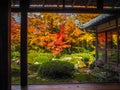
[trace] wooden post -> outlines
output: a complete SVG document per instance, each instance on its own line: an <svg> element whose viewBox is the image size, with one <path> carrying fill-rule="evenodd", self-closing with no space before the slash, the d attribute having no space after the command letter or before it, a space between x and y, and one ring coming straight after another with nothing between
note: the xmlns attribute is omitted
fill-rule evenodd
<svg viewBox="0 0 120 90"><path fill-rule="evenodd" d="M105 32L105 62L108 63L108 59L107 54L108 50L107 52L107 32Z"/></svg>
<svg viewBox="0 0 120 90"><path fill-rule="evenodd" d="M0 18L0 87L1 85L0 90L11 90L11 77L10 72L11 66L10 55L11 57L10 52L11 52L10 47L11 49L10 45L10 41L11 35L10 37L11 31L10 24L11 26L10 21L11 16L10 9L10 0L0 0L0 7L1 5L0 10L1 13Z"/></svg>
<svg viewBox="0 0 120 90"><path fill-rule="evenodd" d="M21 44L20 42L21 46L21 54L20 59L21 61L20 60L21 66L21 86L22 88L26 88L27 86L27 12L29 5L29 4L28 0L20 0L20 4L21 16Z"/></svg>
<svg viewBox="0 0 120 90"><path fill-rule="evenodd" d="M98 59L98 36L97 27L95 32L96 38L96 62Z"/></svg>
<svg viewBox="0 0 120 90"><path fill-rule="evenodd" d="M119 22L117 26L118 26L118 62L120 65L120 31ZM118 18L117 21L118 23Z"/></svg>
<svg viewBox="0 0 120 90"><path fill-rule="evenodd" d="M117 64L119 64L119 57L120 59L119 54L119 43L120 45L119 40L119 34L120 32L119 32L118 19L118 15L116 15L116 24L117 36L117 45L118 43L117 50Z"/></svg>

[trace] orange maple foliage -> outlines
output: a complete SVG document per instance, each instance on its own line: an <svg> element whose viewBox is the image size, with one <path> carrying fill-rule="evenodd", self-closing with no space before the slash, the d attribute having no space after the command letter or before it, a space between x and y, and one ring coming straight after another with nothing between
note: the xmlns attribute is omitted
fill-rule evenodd
<svg viewBox="0 0 120 90"><path fill-rule="evenodd" d="M60 31L56 33L56 39L57 40L53 41L47 45L47 48L50 49L51 48L53 53L56 54L57 54L61 53L64 48L68 48L72 46L71 45L66 43L67 42L63 41L66 36L64 32L65 32L65 27L63 23L61 26L60 24Z"/></svg>
<svg viewBox="0 0 120 90"><path fill-rule="evenodd" d="M16 21L14 18L11 18L11 43L13 47L14 45L14 48L18 48L20 45L20 24L17 22Z"/></svg>
<svg viewBox="0 0 120 90"><path fill-rule="evenodd" d="M74 15L50 13L41 13L40 16L37 17L32 14L30 14L34 16L28 17L28 49L36 49L34 50L44 49L53 52L55 54L63 53L61 52L64 50L70 48L76 49L76 48L80 47L80 46L83 42L83 41L87 42L87 44L93 43L94 39L94 36L88 33L83 31L76 25L75 21L76 19L80 20L81 17L85 17L81 19L86 22L86 21L90 20L90 19L92 16L89 17L89 16L86 17L84 15L78 16L80 15L74 16ZM12 24L12 41L16 43L14 44L17 44L21 41L17 39L20 39L20 24L15 21L13 17ZM90 36L89 37L89 38L86 37Z"/></svg>

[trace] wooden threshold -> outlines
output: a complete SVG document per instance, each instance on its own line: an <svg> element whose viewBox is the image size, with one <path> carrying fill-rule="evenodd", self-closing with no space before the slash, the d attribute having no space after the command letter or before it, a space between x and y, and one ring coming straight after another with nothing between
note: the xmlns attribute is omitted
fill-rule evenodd
<svg viewBox="0 0 120 90"><path fill-rule="evenodd" d="M102 83L100 84L59 84L55 85L51 84L52 85L28 85L28 88L26 88L26 87L21 89L22 90L120 90L120 83ZM12 90L20 90L20 88L21 87L17 85L13 85L12 88Z"/></svg>

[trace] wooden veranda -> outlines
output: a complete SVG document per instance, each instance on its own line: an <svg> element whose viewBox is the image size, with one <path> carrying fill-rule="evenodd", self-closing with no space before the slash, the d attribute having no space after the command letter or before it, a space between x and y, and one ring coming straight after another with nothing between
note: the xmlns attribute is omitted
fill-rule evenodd
<svg viewBox="0 0 120 90"><path fill-rule="evenodd" d="M10 43L11 25L10 16L11 18L11 12L20 12L21 14L21 52L21 87L27 87L27 13L30 12L50 12L73 13L104 13L115 14L119 14L120 8L120 0L0 0L0 7L1 5L0 12L1 10L0 25L1 28L0 33L0 80L1 90L11 90L11 62L10 58L11 56L10 51L11 53L10 47L11 47Z"/></svg>

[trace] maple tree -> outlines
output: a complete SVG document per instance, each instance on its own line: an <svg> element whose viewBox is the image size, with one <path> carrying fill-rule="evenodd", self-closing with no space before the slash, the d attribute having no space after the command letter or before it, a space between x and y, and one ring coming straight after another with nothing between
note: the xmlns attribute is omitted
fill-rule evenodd
<svg viewBox="0 0 120 90"><path fill-rule="evenodd" d="M16 21L14 17L11 17L11 44L13 45L11 45L13 49L18 49L19 51L20 45L20 24Z"/></svg>
<svg viewBox="0 0 120 90"><path fill-rule="evenodd" d="M65 28L63 23L61 26L60 24L60 31L56 33L56 37L55 41L53 41L47 45L48 50L50 48L54 49L53 50L54 55L55 54L59 54L61 52L63 52L61 51L65 48L67 48L71 47L71 45L66 43L64 40L64 38L66 38L65 32Z"/></svg>
<svg viewBox="0 0 120 90"><path fill-rule="evenodd" d="M85 16L84 15L74 14L70 14L52 13L41 13L38 15L33 13L29 13L28 22L28 47L29 51L31 49L38 50L43 49L47 51L52 52L54 54L58 54L63 52L64 50L69 49L72 51L72 50L76 50L82 46L83 46L89 47L91 43L93 45L94 37L92 34L82 31L78 25L77 25L75 21L77 20L80 21L82 19L84 21L83 23L91 19L92 16L87 16L88 17L83 18L81 18ZM11 19L13 19L12 22L12 41L16 43L13 44L18 44L20 40L18 40L20 37L20 24L16 22L14 18ZM93 16L94 18L96 15ZM81 47L83 48L85 47Z"/></svg>

